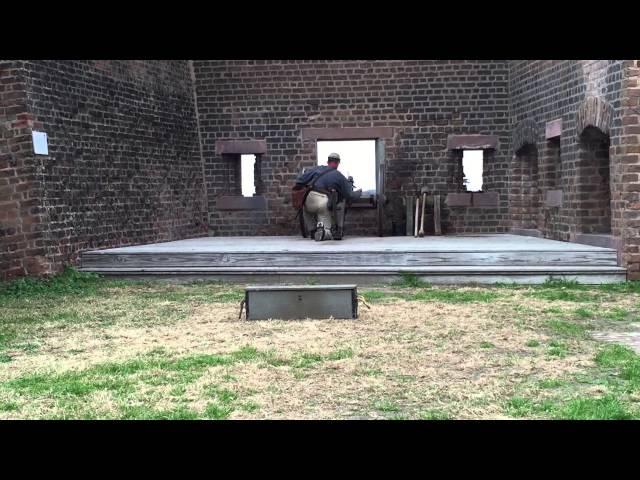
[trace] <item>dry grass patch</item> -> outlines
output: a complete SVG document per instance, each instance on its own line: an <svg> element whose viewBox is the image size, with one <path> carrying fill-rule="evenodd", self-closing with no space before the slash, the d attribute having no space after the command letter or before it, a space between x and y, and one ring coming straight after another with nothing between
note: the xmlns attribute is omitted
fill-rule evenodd
<svg viewBox="0 0 640 480"><path fill-rule="evenodd" d="M541 401L556 401L557 392L573 383L567 379L590 372L600 345L585 333L597 327L599 316L575 312L580 307L602 313L624 308L630 317L638 304L638 293L601 292L591 303L577 302L574 297L553 300L534 294L535 288L506 289L477 287L447 288L411 287L364 290L372 309L362 309L359 320L249 321L237 319L240 290L221 285L122 285L95 291L88 298L68 296L60 307L49 306L48 319L38 320L41 311L15 300L10 309L32 320L19 328L7 316L0 318L15 329L2 351L11 361L0 364L0 418L310 418L494 418L550 416L550 410L535 405ZM562 379L564 387L548 388L548 379ZM596 393L589 384L580 392Z"/></svg>

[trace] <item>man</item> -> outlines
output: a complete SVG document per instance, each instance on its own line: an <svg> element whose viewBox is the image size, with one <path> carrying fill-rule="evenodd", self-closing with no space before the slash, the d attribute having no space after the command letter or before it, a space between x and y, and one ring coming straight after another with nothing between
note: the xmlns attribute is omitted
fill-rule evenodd
<svg viewBox="0 0 640 480"><path fill-rule="evenodd" d="M360 197L362 190L353 191L353 182L349 180L338 170L340 156L336 153L330 153L326 167L322 165L304 172L297 178L296 183L300 185L305 185L317 178L311 191L306 198L303 209L304 220L307 231L313 232L313 237L316 241L331 240L341 240L343 235L345 207L347 203Z"/></svg>

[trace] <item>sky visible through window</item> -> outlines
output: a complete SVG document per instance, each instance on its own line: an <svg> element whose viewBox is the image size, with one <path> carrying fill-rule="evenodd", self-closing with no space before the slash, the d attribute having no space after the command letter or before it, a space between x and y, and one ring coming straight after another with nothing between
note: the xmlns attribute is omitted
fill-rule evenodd
<svg viewBox="0 0 640 480"><path fill-rule="evenodd" d="M482 191L483 181L483 150L464 150L462 160L465 186L467 191L474 192Z"/></svg>
<svg viewBox="0 0 640 480"><path fill-rule="evenodd" d="M355 188L362 189L363 194L372 194L376 192L375 152L375 140L360 140L350 141L317 141L318 165L326 165L328 157L330 153L339 153L341 160L338 170L342 172L345 177L353 176Z"/></svg>
<svg viewBox="0 0 640 480"><path fill-rule="evenodd" d="M252 154L247 155L241 155L241 181L242 195L250 197L254 196L255 192L254 172L254 168L256 157Z"/></svg>

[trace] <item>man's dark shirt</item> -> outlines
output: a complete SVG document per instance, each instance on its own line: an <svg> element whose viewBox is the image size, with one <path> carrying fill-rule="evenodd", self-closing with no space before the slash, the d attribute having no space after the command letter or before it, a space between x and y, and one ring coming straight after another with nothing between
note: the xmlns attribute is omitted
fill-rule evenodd
<svg viewBox="0 0 640 480"><path fill-rule="evenodd" d="M301 174L296 180L296 184L306 185L312 181L317 176L328 169L333 170L333 172L330 172L323 175L315 182L313 188L324 190L334 189L338 192L339 198L339 202L345 199L351 199L352 196L353 186L341 172L333 168L326 165L320 165Z"/></svg>

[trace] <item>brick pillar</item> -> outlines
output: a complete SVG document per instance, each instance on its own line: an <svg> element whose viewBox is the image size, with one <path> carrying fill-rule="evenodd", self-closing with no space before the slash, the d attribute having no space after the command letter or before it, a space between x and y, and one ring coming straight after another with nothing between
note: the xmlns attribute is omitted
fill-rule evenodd
<svg viewBox="0 0 640 480"><path fill-rule="evenodd" d="M31 138L31 131L38 126L28 109L23 64L19 61L0 61L0 281L20 276L46 274L51 272L51 265L46 250L44 239L46 224L43 220L42 195L42 183L38 175L37 161L34 157Z"/></svg>
<svg viewBox="0 0 640 480"><path fill-rule="evenodd" d="M619 167L618 189L620 193L619 198L613 198L614 209L622 209L622 245L621 249L622 263L628 270L628 279L633 280L640 280L640 131L640 60L624 61L621 101L622 132L620 145L617 150L615 159Z"/></svg>
<svg viewBox="0 0 640 480"><path fill-rule="evenodd" d="M510 201L510 208L512 220L512 226L517 228L532 229L538 228L537 221L540 205L540 198L538 180L539 175L538 170L538 154L536 145L527 143L517 151L512 159Z"/></svg>

